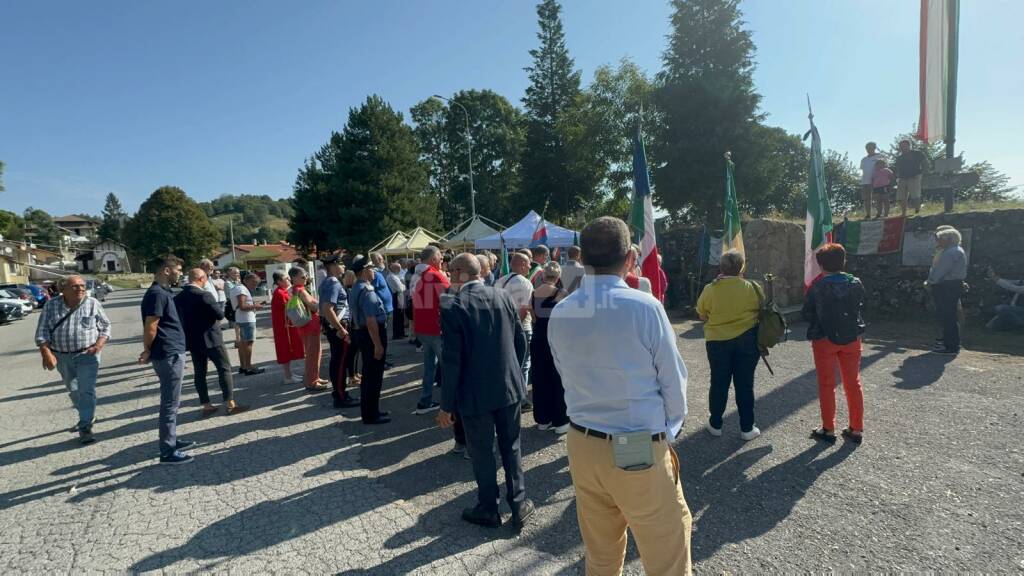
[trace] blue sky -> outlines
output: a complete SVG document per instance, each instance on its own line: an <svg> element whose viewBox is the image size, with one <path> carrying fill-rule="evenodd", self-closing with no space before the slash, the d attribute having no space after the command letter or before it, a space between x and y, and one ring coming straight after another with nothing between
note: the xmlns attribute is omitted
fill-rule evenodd
<svg viewBox="0 0 1024 576"><path fill-rule="evenodd" d="M200 201L228 192L288 196L298 167L369 93L378 93L407 115L408 107L433 94L472 88L497 90L518 105L527 83L528 50L537 45L534 2L376 0L372 2L231 0L212 2L93 2L43 0L6 3L0 28L0 160L7 162L0 208L21 212L29 204L59 215L74 212L100 213L106 192L114 191L131 212L159 185L175 184ZM758 48L756 80L768 122L801 134L807 127L805 93L810 92L825 146L860 157L865 140L888 143L896 132L909 130L917 118L917 0L748 0L742 7ZM1019 29L1024 3L1016 0L966 0L962 5L958 146L971 162L986 159L1024 186L1021 135L1024 119L1018 104L1024 89L1024 54ZM671 9L663 0L566 0L563 15L569 49L588 82L597 66L629 57L652 74L660 69Z"/></svg>

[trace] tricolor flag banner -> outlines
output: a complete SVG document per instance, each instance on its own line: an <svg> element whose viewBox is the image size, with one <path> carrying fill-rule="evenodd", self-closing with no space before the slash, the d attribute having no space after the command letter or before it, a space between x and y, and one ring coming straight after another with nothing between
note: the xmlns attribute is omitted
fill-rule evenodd
<svg viewBox="0 0 1024 576"><path fill-rule="evenodd" d="M920 93L920 113L917 138L931 142L953 140L958 52L959 0L921 0L919 89Z"/></svg>
<svg viewBox="0 0 1024 576"><path fill-rule="evenodd" d="M650 281L653 295L663 301L666 287L662 282L658 260L658 251L655 233L652 196L644 146L638 123L634 141L633 169L634 191L629 222L640 240L640 265L642 275Z"/></svg>
<svg viewBox="0 0 1024 576"><path fill-rule="evenodd" d="M740 217L734 179L734 165L731 159L731 154L727 152L725 156L726 165L725 176L725 187L724 218L722 244L723 252L732 249L737 250L745 256Z"/></svg>
<svg viewBox="0 0 1024 576"><path fill-rule="evenodd" d="M541 216L538 225L531 238L530 247L535 247L542 244L546 246L548 243L548 238L546 226L546 222L543 216Z"/></svg>
<svg viewBox="0 0 1024 576"><path fill-rule="evenodd" d="M884 254L897 252L901 250L905 220L902 216L880 220L852 221L845 221L836 228L836 235L846 250L848 254L865 255Z"/></svg>
<svg viewBox="0 0 1024 576"><path fill-rule="evenodd" d="M833 228L831 204L825 183L823 158L819 133L813 122L813 113L810 113L810 103L808 98L810 129L804 138L811 137L811 151L809 163L807 193L807 209L805 233L805 248L804 281L805 291L822 273L815 257L816 251L824 244L831 241Z"/></svg>

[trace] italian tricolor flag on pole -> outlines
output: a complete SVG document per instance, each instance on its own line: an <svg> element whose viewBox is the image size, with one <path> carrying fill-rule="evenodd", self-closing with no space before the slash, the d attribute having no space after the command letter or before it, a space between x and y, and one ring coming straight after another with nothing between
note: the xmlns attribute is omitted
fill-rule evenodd
<svg viewBox="0 0 1024 576"><path fill-rule="evenodd" d="M631 208L630 223L638 236L641 250L640 259L641 274L651 282L653 296L663 301L666 287L662 282L655 233L652 196L644 147L638 122L634 143L633 167L634 185L634 195Z"/></svg>
<svg viewBox="0 0 1024 576"><path fill-rule="evenodd" d="M956 84L958 51L959 0L921 0L920 49L920 113L917 138L931 142L954 139Z"/></svg>
<svg viewBox="0 0 1024 576"><path fill-rule="evenodd" d="M813 115L810 111L810 103L808 98L810 129L804 138L811 137L811 153L809 162L807 196L807 211L805 233L804 287L806 291L822 272L814 254L822 245L832 240L833 221L830 201L825 183L824 168L820 136L813 122Z"/></svg>

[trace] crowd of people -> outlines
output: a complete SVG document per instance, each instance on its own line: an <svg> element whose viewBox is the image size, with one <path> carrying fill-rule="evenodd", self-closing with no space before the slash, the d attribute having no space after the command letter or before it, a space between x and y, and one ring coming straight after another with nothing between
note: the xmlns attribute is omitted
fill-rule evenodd
<svg viewBox="0 0 1024 576"><path fill-rule="evenodd" d="M389 263L379 254L357 255L346 264L340 253L322 256L322 268L314 273L304 259L273 275L270 313L276 360L286 384L301 384L310 394L330 390L335 409L358 408L363 425L388 424L392 416L379 408L390 343L406 339L422 353L421 387L411 414L434 413L439 427L453 429L453 452L471 461L478 488L478 504L463 511L463 520L485 526L502 525L495 468L501 458L512 525L520 530L536 510L527 493L520 446L521 414L531 409L538 429L565 437L589 574L617 574L623 566L627 527L633 532L647 573L681 574L690 572L690 517L679 476L679 460L670 442L679 435L687 415L687 371L666 313L637 268L638 252L623 221L605 216L588 224L562 264L542 245L510 254L507 274L502 274L496 254L447 253L431 244L415 259ZM207 259L186 272L187 284L176 294L170 286L182 275L182 260L168 255L160 263L142 301L143 347L138 362L151 365L160 384L159 427L160 463L182 464L194 461L188 450L194 443L177 438L177 416L187 355L191 355L201 412L205 417L221 410L210 399L206 379L209 361L216 368L225 415L235 415L249 409L234 398L233 378L263 373L253 362L259 275L232 267L222 276ZM810 437L829 443L837 442L835 383L841 378L850 422L838 435L857 445L864 440L864 398L860 375L865 289L860 280L845 272L846 253L840 244L826 244L815 256L824 273L809 287L802 310L817 372L821 422ZM758 330L766 295L760 285L744 278L743 253L728 250L721 256L719 276L704 288L697 303L710 367L708 434L720 437L730 388L734 388L741 438L749 442L762 434L756 425L754 383L759 359ZM40 317L36 337L45 369L58 369L80 415L75 428L83 444L93 442L99 357L111 334L111 324L97 299L85 297L85 279L71 275ZM937 249L928 280L942 332L934 351L954 355L961 350L957 309L967 266L958 231L944 226L936 231ZM235 374L222 334L225 318L235 332L239 369ZM329 345L328 380L320 378L323 334ZM994 277L1000 286L1019 293L1019 285ZM303 362L301 377L293 372Z"/></svg>

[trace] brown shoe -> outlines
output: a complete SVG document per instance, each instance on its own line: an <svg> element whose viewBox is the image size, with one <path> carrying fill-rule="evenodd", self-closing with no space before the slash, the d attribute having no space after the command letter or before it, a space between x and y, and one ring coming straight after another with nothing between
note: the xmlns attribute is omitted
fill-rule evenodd
<svg viewBox="0 0 1024 576"><path fill-rule="evenodd" d="M233 415L241 413L249 410L249 406L234 404L227 406L226 411L227 415Z"/></svg>
<svg viewBox="0 0 1024 576"><path fill-rule="evenodd" d="M204 417L209 416L217 412L219 408L217 405L211 404L202 405L201 414Z"/></svg>

